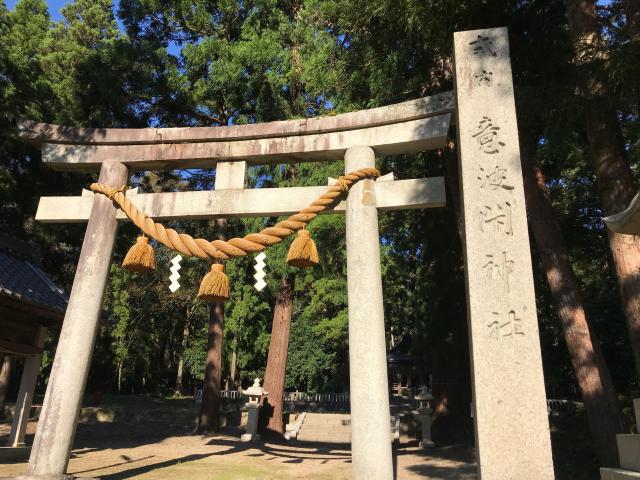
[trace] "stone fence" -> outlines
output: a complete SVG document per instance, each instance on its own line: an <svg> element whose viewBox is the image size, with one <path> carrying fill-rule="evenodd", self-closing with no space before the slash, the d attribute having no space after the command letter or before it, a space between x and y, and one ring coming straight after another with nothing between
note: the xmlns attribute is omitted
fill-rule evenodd
<svg viewBox="0 0 640 480"><path fill-rule="evenodd" d="M304 407L309 407L312 411L319 407L326 409L335 408L341 411L348 411L349 407L350 399L349 393L318 393L296 392L285 392L283 398L284 402L290 410L294 410L298 411ZM582 403L570 400L562 399L547 399L547 410L549 415L557 416L560 415L573 415L578 410L582 408ZM240 391L234 390L221 391L221 398L231 402L245 402L245 397ZM416 403L416 409L417 404L412 395L406 396L401 397L403 402ZM201 400L202 390L198 389L194 395L194 400L199 403Z"/></svg>
<svg viewBox="0 0 640 480"><path fill-rule="evenodd" d="M284 402L289 403L318 403L341 404L348 404L350 400L349 393L339 393L309 394L305 392L284 392Z"/></svg>
<svg viewBox="0 0 640 480"><path fill-rule="evenodd" d="M570 415L575 414L577 410L583 407L583 403L569 400L557 399L547 399L547 410L549 415L557 416L562 415Z"/></svg>
<svg viewBox="0 0 640 480"><path fill-rule="evenodd" d="M348 404L350 400L349 393L323 393L289 392L285 392L283 398L285 403L316 403L339 404ZM220 392L221 398L233 401L244 401L244 396L242 392L237 390L225 390ZM196 403L200 403L202 398L202 389L197 389L194 394L194 400Z"/></svg>
<svg viewBox="0 0 640 480"><path fill-rule="evenodd" d="M185 421L191 418L193 409L180 407L180 415L177 414L176 407L166 408L161 407L144 411L137 409L133 411L128 406L113 406L106 405L99 407L83 407L78 422L85 424L124 421L134 423L154 420L160 421L171 418L175 420L177 416L184 417ZM302 392L284 392L285 409L291 412L313 411L338 412L349 412L349 393L335 393L313 394ZM582 403L563 399L547 399L547 406L548 414L552 416L571 416L583 408ZM220 391L225 404L224 411L242 411L246 397L240 392L235 390ZM0 419L5 422L11 422L15 406L10 404L4 407L3 415ZM33 405L30 410L30 420L38 420L42 405ZM194 396L194 401L198 404L201 400L202 391L197 389ZM407 399L405 403L414 404L414 399Z"/></svg>

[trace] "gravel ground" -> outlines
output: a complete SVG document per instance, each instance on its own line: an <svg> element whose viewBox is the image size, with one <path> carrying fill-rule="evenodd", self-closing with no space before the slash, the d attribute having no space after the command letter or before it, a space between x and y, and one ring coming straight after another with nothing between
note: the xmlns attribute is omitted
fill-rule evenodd
<svg viewBox="0 0 640 480"><path fill-rule="evenodd" d="M265 442L246 444L239 441L240 431L226 430L223 435L211 436L190 435L188 425L138 424L107 424L79 425L77 437L67 473L85 477L98 477L106 480L137 479L151 480L188 478L192 480L255 479L350 479L350 445L339 445ZM415 440L403 438L394 455L398 479L452 479L469 480L476 479L472 448L464 446L451 446L422 451ZM0 477L22 474L26 469L26 462L0 464ZM8 424L0 424L0 444L4 443L8 434ZM35 424L29 424L29 434L35 432Z"/></svg>

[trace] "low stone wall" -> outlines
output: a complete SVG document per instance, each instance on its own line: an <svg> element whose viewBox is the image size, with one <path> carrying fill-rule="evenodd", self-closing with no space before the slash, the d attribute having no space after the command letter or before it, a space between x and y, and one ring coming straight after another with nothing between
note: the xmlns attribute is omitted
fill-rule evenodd
<svg viewBox="0 0 640 480"><path fill-rule="evenodd" d="M0 415L0 422L6 422L11 423L15 412L15 404L5 404ZM32 405L30 412L30 419L37 419L39 416L41 408L41 405Z"/></svg>
<svg viewBox="0 0 640 480"><path fill-rule="evenodd" d="M118 405L88 406L81 409L79 420L80 425L92 425L102 423L127 423L131 424L140 423L159 423L170 424L195 425L199 406L193 405L177 407L170 405L155 405L151 401L147 408L142 408L138 405ZM221 420L222 426L243 427L246 423L247 414L243 403L235 400L223 399L222 404ZM4 405L2 417L0 421L8 423L12 422L15 409L15 404ZM38 420L42 405L33 405L30 412L30 420Z"/></svg>

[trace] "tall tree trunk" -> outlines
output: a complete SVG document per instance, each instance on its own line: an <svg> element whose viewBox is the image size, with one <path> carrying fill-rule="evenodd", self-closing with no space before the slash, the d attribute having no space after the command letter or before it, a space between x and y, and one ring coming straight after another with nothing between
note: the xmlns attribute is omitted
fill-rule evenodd
<svg viewBox="0 0 640 480"><path fill-rule="evenodd" d="M202 433L219 431L220 427L221 385L222 352L224 314L224 303L216 302L209 307L209 321L206 364L201 406L196 432ZM216 224L219 240L226 240L227 223L226 219L217 219Z"/></svg>
<svg viewBox="0 0 640 480"><path fill-rule="evenodd" d="M536 143L535 136L524 133L521 135L525 196L529 223L534 235L543 268L559 318L565 341L584 403L591 434L595 443L595 450L603 466L617 466L619 462L616 439L616 434L623 432L624 426L620 407L617 400L610 372L601 351L596 337L586 315L582 297L578 282L569 260L569 256L563 235L554 215L553 209L542 171L535 155Z"/></svg>
<svg viewBox="0 0 640 480"><path fill-rule="evenodd" d="M235 347L233 347L230 365L229 380L229 389L233 390L237 389L236 375L237 365L237 352Z"/></svg>
<svg viewBox="0 0 640 480"><path fill-rule="evenodd" d="M1 419L4 409L4 404L8 391L13 361L12 357L8 355L4 355L0 360L0 366L1 364L0 373L0 417Z"/></svg>
<svg viewBox="0 0 640 480"><path fill-rule="evenodd" d="M183 382L184 360L183 356L186 349L189 334L190 320L190 315L188 310L187 313L183 329L181 344L181 348L179 354L178 366L177 371L174 392L175 395L178 396L182 394Z"/></svg>
<svg viewBox="0 0 640 480"><path fill-rule="evenodd" d="M285 378L294 294L294 276L283 278L280 284L276 299L270 343L263 387L267 393L268 406L264 405L260 414L268 416L267 433L274 433L278 435L283 435L285 430L283 419L283 399Z"/></svg>
<svg viewBox="0 0 640 480"><path fill-rule="evenodd" d="M629 37L632 43L636 43L640 42L640 0L624 0L624 8L625 14L627 21L627 28Z"/></svg>
<svg viewBox="0 0 640 480"><path fill-rule="evenodd" d="M574 39L575 61L579 69L581 86L586 114L586 130L599 191L602 210L604 216L617 213L625 209L635 193L631 172L625 149L623 136L614 105L609 101L605 75L601 65L604 53L605 41L602 37L594 0L564 0L570 30ZM619 234L608 231L609 241L616 270L636 368L636 373L640 376L640 274L640 242L637 236Z"/></svg>
<svg viewBox="0 0 640 480"><path fill-rule="evenodd" d="M183 385L184 365L184 359L180 355L178 362L174 392L174 396L181 396L182 394Z"/></svg>
<svg viewBox="0 0 640 480"><path fill-rule="evenodd" d="M119 394L121 393L122 379L123 361L119 360L117 364L117 390Z"/></svg>
<svg viewBox="0 0 640 480"><path fill-rule="evenodd" d="M220 302L215 302L210 308L207 353L206 365L201 407L196 431L200 433L215 432L219 431L220 427L220 402L221 380L221 360L224 312L224 305Z"/></svg>

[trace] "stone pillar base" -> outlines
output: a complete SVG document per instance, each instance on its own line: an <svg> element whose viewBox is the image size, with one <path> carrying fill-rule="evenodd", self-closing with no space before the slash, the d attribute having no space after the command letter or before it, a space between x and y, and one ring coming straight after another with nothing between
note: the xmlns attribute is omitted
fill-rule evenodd
<svg viewBox="0 0 640 480"><path fill-rule="evenodd" d="M623 469L635 472L640 472L640 434L617 434L617 442L620 461L620 467Z"/></svg>
<svg viewBox="0 0 640 480"><path fill-rule="evenodd" d="M634 472L632 471L614 468L601 468L600 471L601 476L601 480L640 480L640 472Z"/></svg>
<svg viewBox="0 0 640 480"><path fill-rule="evenodd" d="M260 438L261 438L259 434L255 434L245 433L246 434L242 434L240 440L243 442L250 442L260 440Z"/></svg>
<svg viewBox="0 0 640 480"><path fill-rule="evenodd" d="M31 446L25 446L24 444L19 446L4 447L0 447L0 463L12 461L27 460L29 457L31 449Z"/></svg>
<svg viewBox="0 0 640 480"><path fill-rule="evenodd" d="M433 448L435 447L435 443L433 441L429 440L421 440L419 443L419 447L424 449Z"/></svg>
<svg viewBox="0 0 640 480"><path fill-rule="evenodd" d="M601 480L626 480L631 479L640 480L640 434L616 434L621 468L600 468ZM640 399L634 399L634 407L637 427L640 432Z"/></svg>

